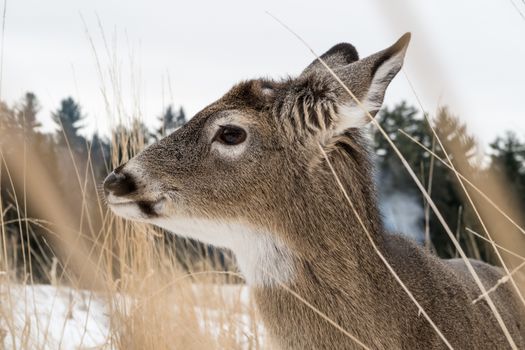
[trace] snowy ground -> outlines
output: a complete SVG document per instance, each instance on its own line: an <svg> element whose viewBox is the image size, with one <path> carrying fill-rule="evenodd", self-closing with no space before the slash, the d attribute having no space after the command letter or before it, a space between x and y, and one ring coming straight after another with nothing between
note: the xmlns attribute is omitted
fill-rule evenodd
<svg viewBox="0 0 525 350"><path fill-rule="evenodd" d="M104 302L93 293L85 291L79 291L64 287L55 287L47 285L26 286L10 285L3 285L1 292L1 301L2 319L0 325L4 339L3 344L5 349L71 349L110 348L109 340L109 319Z"/></svg>
<svg viewBox="0 0 525 350"><path fill-rule="evenodd" d="M113 349L110 339L110 322L107 301L93 292L76 290L65 287L55 287L47 285L24 286L16 285L1 285L0 290L0 348L9 349ZM222 295L235 297L237 301L247 304L249 299L249 292L246 287L238 286L222 286L218 288ZM200 315L202 327L209 329L216 330L217 336L222 330L218 327L210 327L209 323L213 321L213 315L221 311L203 309L195 312ZM250 333L250 320L248 315L239 315L238 325L245 336ZM195 287L197 297L201 287Z"/></svg>

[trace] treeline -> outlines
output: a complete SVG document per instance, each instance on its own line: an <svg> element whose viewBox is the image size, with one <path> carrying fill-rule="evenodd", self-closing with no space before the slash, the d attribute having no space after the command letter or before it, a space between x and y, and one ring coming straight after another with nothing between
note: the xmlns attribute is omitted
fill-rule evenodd
<svg viewBox="0 0 525 350"><path fill-rule="evenodd" d="M45 170L57 185L62 199L77 217L78 227L89 226L88 231L97 232L94 228L102 225L103 215L86 220L85 209L102 201L98 193L87 186L87 179L98 185L114 166L125 160L140 148L165 136L186 122L186 116L183 109L170 106L159 115L157 128L151 129L137 120L128 126L118 125L109 138L96 133L89 137L81 135L87 119L79 104L72 98L63 99L51 116L56 126L55 133L40 132L39 114L41 109L37 97L31 93L26 93L17 104L10 106L0 102L1 200L0 206L3 234L11 248L10 258L20 269L24 278L29 272L25 265L30 255L35 262L30 272L37 280L48 281L50 268L56 263L57 253L49 236L49 228L35 220L25 220L25 218L38 218L30 202L26 201L24 179L12 178L6 160L14 157L23 162L27 153L35 154L44 166ZM379 113L378 120L400 150L425 187L429 190L434 201L469 256L497 263L487 244L467 230L483 233L482 226L469 200L465 195L456 175L441 161L432 156L432 152L446 162L449 157L467 178L482 189L486 189L485 185L495 174L505 179L508 190L516 196L518 206L525 209L525 144L516 134L509 132L495 139L487 153L482 153L475 139L461 122L446 109L441 109L433 119L438 138L442 141L447 154L419 111L403 102L391 108L386 108ZM374 144L377 157L377 180L388 228L405 232L443 257L454 257L458 253L449 238L398 158L382 136L377 131L374 135ZM182 243L177 249L199 253L214 254L209 248L193 243ZM175 240L171 235L165 235L165 240ZM405 133L417 141L411 140Z"/></svg>
<svg viewBox="0 0 525 350"><path fill-rule="evenodd" d="M523 219L523 210L525 206L525 144L516 133L510 131L496 138L489 146L488 150L482 149L463 123L446 108L440 109L432 119L434 134L427 121L417 109L403 102L391 108L384 108L378 116L378 121L393 140L427 190L431 193L431 197L450 228L461 244L466 253L471 257L499 264L490 245L471 232L485 235L483 224L487 227L487 223L480 222L477 212L484 218L490 212L492 233L512 237L520 237L519 231L478 193L472 185L483 191L503 211L512 217L512 213L517 213L515 220ZM413 199L418 202L423 211L415 213L417 220L416 234L409 232L430 249L434 250L439 256L447 258L457 257L458 253L437 217L428 206L416 185L383 136L376 132L374 136L381 198L386 201L393 195L401 193L405 199ZM471 198L466 196L458 177L450 168L448 161L469 181L462 181ZM497 183L504 183L505 191L503 195L497 191ZM395 212L398 219L415 212L405 213ZM402 211L404 206L395 203Z"/></svg>
<svg viewBox="0 0 525 350"><path fill-rule="evenodd" d="M41 107L35 94L28 92L12 107L0 101L0 211L2 218L0 225L2 235L7 240L1 244L8 247L2 250L3 259L10 262L11 267L16 266L17 278L26 279L29 273L36 281L47 282L50 278L49 273L53 266L62 267L61 257L57 248L61 238L55 233L53 225L45 220L37 209L38 205L27 198L26 180L39 178L35 171L44 172L52 184L42 181L41 186L53 186L53 190L58 192L62 207L66 207L73 217L67 220L81 233L79 243L93 244L104 229L106 215L99 210L103 199L99 190L103 179L115 166L135 153L143 146L161 138L184 124L186 120L184 109L168 106L158 118L158 128L151 130L143 123L136 120L127 125L117 125L109 137L96 133L90 137L83 136L82 131L87 122L87 117L78 103L71 97L63 99L57 109L50 114L56 127L54 132L46 133L40 131L39 115ZM43 169L31 164L30 158L37 158ZM24 171L15 175L13 171L19 164ZM33 198L33 201L46 202L48 198Z"/></svg>

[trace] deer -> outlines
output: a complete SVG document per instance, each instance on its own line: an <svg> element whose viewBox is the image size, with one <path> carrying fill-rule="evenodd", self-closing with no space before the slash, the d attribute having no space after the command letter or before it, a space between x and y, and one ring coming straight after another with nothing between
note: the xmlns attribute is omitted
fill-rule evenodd
<svg viewBox="0 0 525 350"><path fill-rule="evenodd" d="M403 235L388 232L383 225L375 190L373 158L370 143L367 112L374 116L381 108L387 87L402 67L411 34L407 33L391 46L362 59L350 43L338 43L305 68L298 76L279 79L255 79L240 82L219 99L198 112L187 124L145 149L109 174L103 184L108 205L115 214L126 219L152 224L171 232L231 251L249 287L264 324L276 347L284 349L362 349L356 338L369 349L444 349L446 345L386 267L363 232L363 225L371 235L376 246L454 349L505 349L509 343L486 301L472 302L481 292L461 259L442 260ZM525 314L514 290L503 283L491 296L516 346L525 349ZM501 269L480 261L470 260L487 289L504 275ZM323 61L361 102L360 107L325 67ZM334 176L334 171L355 208L352 212ZM294 292L309 304L299 301ZM357 213L364 225L358 224Z"/></svg>

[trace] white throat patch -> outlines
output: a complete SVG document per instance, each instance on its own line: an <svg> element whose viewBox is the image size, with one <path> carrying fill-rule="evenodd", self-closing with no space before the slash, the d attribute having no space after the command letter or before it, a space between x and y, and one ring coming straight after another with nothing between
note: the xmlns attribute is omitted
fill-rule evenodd
<svg viewBox="0 0 525 350"><path fill-rule="evenodd" d="M159 218L148 221L176 234L198 240L205 243L232 250L235 255L238 265L248 284L256 286L269 286L288 282L294 278L294 264L291 251L271 233L255 230L245 225L234 223L226 223L203 219Z"/></svg>

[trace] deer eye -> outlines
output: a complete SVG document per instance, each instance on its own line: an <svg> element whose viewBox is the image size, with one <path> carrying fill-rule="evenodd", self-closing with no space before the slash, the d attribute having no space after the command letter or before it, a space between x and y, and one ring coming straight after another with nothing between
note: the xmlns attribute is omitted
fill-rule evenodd
<svg viewBox="0 0 525 350"><path fill-rule="evenodd" d="M247 136L246 131L239 127L231 125L224 125L226 126L221 126L214 137L213 141L217 141L223 144L228 145L237 145L245 141Z"/></svg>

